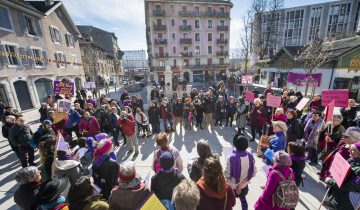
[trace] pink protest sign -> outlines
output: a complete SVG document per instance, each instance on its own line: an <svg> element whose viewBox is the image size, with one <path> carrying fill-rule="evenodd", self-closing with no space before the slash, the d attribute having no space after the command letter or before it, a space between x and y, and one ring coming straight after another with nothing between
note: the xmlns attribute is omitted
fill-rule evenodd
<svg viewBox="0 0 360 210"><path fill-rule="evenodd" d="M306 98L302 98L300 102L297 104L296 109L300 111L304 109L303 108L307 105L310 100L311 99Z"/></svg>
<svg viewBox="0 0 360 210"><path fill-rule="evenodd" d="M250 75L243 75L242 78L242 84L245 85L252 84L253 83L252 78L252 76Z"/></svg>
<svg viewBox="0 0 360 210"><path fill-rule="evenodd" d="M344 182L347 176L350 171L351 167L349 163L339 154L341 153L336 153L336 154L330 168L330 172L333 178L336 182L339 187L340 188Z"/></svg>
<svg viewBox="0 0 360 210"><path fill-rule="evenodd" d="M334 100L330 103L329 103L326 109L326 115L325 122L328 122L332 119L335 105L335 101Z"/></svg>
<svg viewBox="0 0 360 210"><path fill-rule="evenodd" d="M246 91L245 94L246 100L251 103L253 103L255 98L255 93L254 93L250 91Z"/></svg>
<svg viewBox="0 0 360 210"><path fill-rule="evenodd" d="M323 90L322 93L322 106L327 106L333 100L335 100L335 107L347 107L348 105L349 94L349 90L347 89L334 89L332 90Z"/></svg>
<svg viewBox="0 0 360 210"><path fill-rule="evenodd" d="M282 98L280 97L282 96L278 96L268 95L266 97L266 104L267 106L276 107L280 107Z"/></svg>

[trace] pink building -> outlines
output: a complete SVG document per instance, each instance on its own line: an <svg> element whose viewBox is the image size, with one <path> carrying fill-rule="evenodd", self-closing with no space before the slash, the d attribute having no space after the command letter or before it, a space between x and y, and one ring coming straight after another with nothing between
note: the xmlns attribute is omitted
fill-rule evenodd
<svg viewBox="0 0 360 210"><path fill-rule="evenodd" d="M229 47L230 25L230 11L233 5L230 0L199 0L195 1L191 0L145 0L146 30L148 52L150 64L150 68L154 73L154 80L159 82L159 79L164 77L163 73L166 66L170 66L174 75L185 79L190 82L209 82L217 79L221 79L228 69L229 65Z"/></svg>

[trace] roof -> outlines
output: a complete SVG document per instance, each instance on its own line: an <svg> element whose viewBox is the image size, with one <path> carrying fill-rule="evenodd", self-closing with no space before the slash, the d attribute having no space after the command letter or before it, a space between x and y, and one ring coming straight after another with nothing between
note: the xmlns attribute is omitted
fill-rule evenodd
<svg viewBox="0 0 360 210"><path fill-rule="evenodd" d="M232 6L233 6L233 2L232 4L231 0L146 0L146 2L152 2L150 1L161 2L165 1L170 2L183 2L200 3L221 3L228 4Z"/></svg>
<svg viewBox="0 0 360 210"><path fill-rule="evenodd" d="M324 44L331 45L331 53L330 58L334 59L350 51L351 50L360 46L360 37L356 36L357 37L354 37L338 40L327 42Z"/></svg>
<svg viewBox="0 0 360 210"><path fill-rule="evenodd" d="M37 17L37 18L41 18L44 17L44 13L43 13L32 6L32 5L25 1L17 0L0 0L0 3L9 7L14 8L31 15Z"/></svg>
<svg viewBox="0 0 360 210"><path fill-rule="evenodd" d="M58 1L54 1L54 3L49 6L46 5L44 1L26 1L39 11L45 14L47 12L56 6L60 6L58 5L56 5L62 2Z"/></svg>
<svg viewBox="0 0 360 210"><path fill-rule="evenodd" d="M289 55L289 56L292 60L296 60L296 57L302 53L304 51L305 47L303 46L285 46L279 50L274 56L271 60L271 62L272 62L279 57L283 53L285 53Z"/></svg>

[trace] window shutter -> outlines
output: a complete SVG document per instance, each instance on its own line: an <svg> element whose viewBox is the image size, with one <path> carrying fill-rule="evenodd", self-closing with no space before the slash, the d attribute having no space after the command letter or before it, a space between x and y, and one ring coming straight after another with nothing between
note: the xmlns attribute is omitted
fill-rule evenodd
<svg viewBox="0 0 360 210"><path fill-rule="evenodd" d="M63 55L63 61L65 65L66 68L67 66L66 61L66 57L64 53Z"/></svg>
<svg viewBox="0 0 360 210"><path fill-rule="evenodd" d="M38 37L39 36L43 36L41 25L40 20L35 20L35 24L37 32Z"/></svg>
<svg viewBox="0 0 360 210"><path fill-rule="evenodd" d="M0 45L0 62L4 65L8 65L9 63L8 57L5 55L6 53L5 45Z"/></svg>
<svg viewBox="0 0 360 210"><path fill-rule="evenodd" d="M67 46L71 46L70 45L69 35L67 34L65 34L65 38Z"/></svg>
<svg viewBox="0 0 360 210"><path fill-rule="evenodd" d="M47 52L46 51L42 51L42 57L44 65L47 66L48 64L48 59Z"/></svg>
<svg viewBox="0 0 360 210"><path fill-rule="evenodd" d="M19 13L18 15L19 17L20 25L22 29L23 33L28 33L28 31L26 23L25 17L23 13Z"/></svg>
<svg viewBox="0 0 360 210"><path fill-rule="evenodd" d="M32 49L28 48L27 51L29 53L27 53L30 58L29 59L30 64L31 66L35 66L35 57L33 53Z"/></svg>
<svg viewBox="0 0 360 210"><path fill-rule="evenodd" d="M62 43L62 39L60 31L58 29L59 40L57 40L61 43Z"/></svg>
<svg viewBox="0 0 360 210"><path fill-rule="evenodd" d="M55 39L54 37L55 37L53 29L50 25L49 27L50 33L52 41L53 41L54 43Z"/></svg>
<svg viewBox="0 0 360 210"><path fill-rule="evenodd" d="M29 66L30 64L30 62L28 58L27 50L25 48L21 47L20 46L19 51L21 58L22 64L25 66Z"/></svg>
<svg viewBox="0 0 360 210"><path fill-rule="evenodd" d="M59 62L58 56L56 52L54 55L57 67L58 69L60 67Z"/></svg>

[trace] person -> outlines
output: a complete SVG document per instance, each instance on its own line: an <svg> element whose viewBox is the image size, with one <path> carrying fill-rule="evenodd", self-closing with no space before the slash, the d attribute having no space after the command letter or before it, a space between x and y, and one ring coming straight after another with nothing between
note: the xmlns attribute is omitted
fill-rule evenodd
<svg viewBox="0 0 360 210"><path fill-rule="evenodd" d="M268 147L265 147L261 148L261 149L264 154L266 158L266 164L268 165L272 165L272 159L265 155L268 151L269 150L271 150L271 153L274 153L281 150L285 150L286 146L286 136L285 134L287 130L287 127L285 123L281 121L273 121L272 123L274 134L275 135L271 136Z"/></svg>
<svg viewBox="0 0 360 210"><path fill-rule="evenodd" d="M184 109L184 105L181 98L179 96L176 101L173 105L173 112L175 120L174 124L174 128L175 130L177 126L180 122L180 129L182 129L182 122Z"/></svg>
<svg viewBox="0 0 360 210"><path fill-rule="evenodd" d="M226 114L227 112L226 119L226 123L225 127L227 127L229 123L229 118L230 120L230 127L232 127L232 124L234 116L237 110L236 103L235 104L235 99L232 95L231 97L230 95L229 100L226 106Z"/></svg>
<svg viewBox="0 0 360 210"><path fill-rule="evenodd" d="M312 115L312 117L306 124L304 130L304 139L306 143L306 146L308 150L308 155L307 159L310 160L310 165L317 165L318 161L317 146L319 133L323 126L324 126L324 122L321 118L322 113L318 111L314 111Z"/></svg>
<svg viewBox="0 0 360 210"><path fill-rule="evenodd" d="M138 108L136 110L135 119L137 124L138 130L139 135L140 133L140 129L142 130L143 136L143 137L147 137L151 135L147 117L146 116L141 110L142 109Z"/></svg>
<svg viewBox="0 0 360 210"><path fill-rule="evenodd" d="M209 91L205 93L205 97L203 101L204 107L204 128L208 130L209 124L212 130L214 128L213 119L213 112L215 112L215 100L213 96L209 94L212 92L210 91Z"/></svg>
<svg viewBox="0 0 360 210"><path fill-rule="evenodd" d="M254 210L286 210L286 209L278 207L274 201L273 197L279 185L283 180L283 177L287 180L290 176L292 181L296 180L295 179L294 174L291 168L292 162L289 154L282 150L279 150L274 155L274 165L269 171L267 178L266 184L264 188L262 193L256 202L254 206Z"/></svg>
<svg viewBox="0 0 360 210"><path fill-rule="evenodd" d="M237 115L236 119L237 129L237 133L241 134L241 133L245 132L245 129L247 122L246 116L249 110L249 107L244 98L245 97L239 97L238 100L239 102L236 107L237 107Z"/></svg>
<svg viewBox="0 0 360 210"><path fill-rule="evenodd" d="M135 123L134 116L133 118L132 114L129 114L125 111L121 111L120 116L117 122L117 126L121 126L123 132L128 143L129 142L130 143L128 152L129 154L133 152L135 147L135 151L134 156L136 156L139 154L138 141L136 133Z"/></svg>
<svg viewBox="0 0 360 210"><path fill-rule="evenodd" d="M84 109L85 101L82 97L83 96L80 95L76 96L76 100L74 102L74 107L75 105L75 104L79 104L79 108L82 109Z"/></svg>
<svg viewBox="0 0 360 210"><path fill-rule="evenodd" d="M148 111L149 123L151 124L152 132L154 135L159 133L160 131L160 108L158 107L156 102L151 102L151 105Z"/></svg>
<svg viewBox="0 0 360 210"><path fill-rule="evenodd" d="M49 108L48 110L48 105L46 103L42 103L41 106L38 111L39 111L40 115L40 123L45 120L47 119L47 115Z"/></svg>
<svg viewBox="0 0 360 210"><path fill-rule="evenodd" d="M81 117L79 124L79 132L83 134L84 136L89 137L93 136L99 133L100 133L100 126L97 120L93 115L92 117L88 111L86 111L83 116L84 117Z"/></svg>
<svg viewBox="0 0 360 210"><path fill-rule="evenodd" d="M89 95L87 101L85 102L92 105L92 108L96 107L97 103L95 99L97 97L93 97Z"/></svg>
<svg viewBox="0 0 360 210"><path fill-rule="evenodd" d="M92 167L93 172L92 175L94 182L101 190L100 192L105 200L108 200L112 189L117 183L117 175L119 170L119 166L116 161L111 158L109 154L113 152L113 147L111 139L102 139L97 145L97 147L94 152L94 159Z"/></svg>
<svg viewBox="0 0 360 210"><path fill-rule="evenodd" d="M265 124L267 120L266 115L266 111L261 102L260 98L257 98L253 100L255 105L253 108L250 113L250 123L251 127L252 139L249 141L251 142L255 141L256 135L256 133L258 133L260 138L262 134L262 129Z"/></svg>
<svg viewBox="0 0 360 210"><path fill-rule="evenodd" d="M215 125L213 126L217 126L218 122L220 126L221 128L222 126L222 118L223 120L225 113L226 115L226 105L224 99L224 97L220 95L215 107L216 117Z"/></svg>
<svg viewBox="0 0 360 210"><path fill-rule="evenodd" d="M351 145L350 152L351 158L347 160L347 161L351 167L350 171L340 188L338 184L333 178L327 177L325 180L325 182L331 189L328 206L329 206L335 209L354 209L350 201L349 194L351 192L355 192L360 193L360 142Z"/></svg>
<svg viewBox="0 0 360 210"><path fill-rule="evenodd" d="M147 186L136 173L135 163L131 161L126 161L120 165L118 174L119 180L119 184L114 187L109 198L109 210L130 210L137 209L141 203L143 203L150 194L151 193Z"/></svg>
<svg viewBox="0 0 360 210"><path fill-rule="evenodd" d="M94 187L92 178L88 176L81 176L75 183L71 185L67 198L69 203L69 210L108 210L109 208L109 204L101 199L101 195L99 195L96 191Z"/></svg>
<svg viewBox="0 0 360 210"><path fill-rule="evenodd" d="M273 95L274 93L272 89L272 85L270 83L265 90L264 92L264 96L267 96L269 94Z"/></svg>
<svg viewBox="0 0 360 210"><path fill-rule="evenodd" d="M79 103L74 103L74 109L78 114L82 116L84 114L84 110L80 105ZM84 106L85 108L85 105Z"/></svg>
<svg viewBox="0 0 360 210"><path fill-rule="evenodd" d="M53 172L52 167L53 169L54 154L56 147L56 141L54 136L44 136L40 144L39 145L40 163L43 164L38 168L41 172L41 182L44 183L51 179L52 173Z"/></svg>
<svg viewBox="0 0 360 210"><path fill-rule="evenodd" d="M194 107L194 111L195 109L194 113L196 121L196 127L200 127L200 129L203 129L202 123L204 114L204 106L200 99L199 101L199 96L197 95L195 96L194 97L193 105Z"/></svg>
<svg viewBox="0 0 360 210"><path fill-rule="evenodd" d="M281 121L285 122L286 120L286 115L284 113L284 109L282 108L277 108L275 111L273 118L274 121Z"/></svg>
<svg viewBox="0 0 360 210"><path fill-rule="evenodd" d="M153 161L153 167L152 165L153 170L157 173L161 170L160 163L159 159L162 154L163 153L167 151L171 152L174 158L174 167L178 169L181 172L183 169L183 162L179 152L176 148L172 147L169 147L169 141L166 133L164 132L160 132L156 137L156 143L159 148L154 152Z"/></svg>
<svg viewBox="0 0 360 210"><path fill-rule="evenodd" d="M161 103L161 108L160 106L161 113L161 117L163 121L164 125L164 128L166 132L170 131L174 131L173 123L174 115L171 109L169 102L166 101L168 100L163 100Z"/></svg>
<svg viewBox="0 0 360 210"><path fill-rule="evenodd" d="M353 99L349 99L348 102L348 106L347 108L343 108L340 110L341 116L342 114L343 120L342 125L346 128L356 126L356 120L358 111L359 113L360 108L356 105L356 101Z"/></svg>
<svg viewBox="0 0 360 210"><path fill-rule="evenodd" d="M174 167L175 162L175 158L172 152L167 151L163 153L162 153L159 159L161 170L151 178L151 191L164 203L171 201L173 193L174 188L183 180L185 179L184 175L178 170Z"/></svg>
<svg viewBox="0 0 360 210"><path fill-rule="evenodd" d="M189 180L183 179L174 189L173 198L173 202L176 209L177 210L196 210L199 204L200 200L200 194L199 190L194 182Z"/></svg>
<svg viewBox="0 0 360 210"><path fill-rule="evenodd" d="M41 142L42 137L45 136L52 135L50 136L55 136L55 133L53 129L52 128L53 124L51 120L44 120L39 127L35 132L32 137L31 142L31 146L32 144L33 148L39 147L38 146Z"/></svg>
<svg viewBox="0 0 360 210"><path fill-rule="evenodd" d="M66 125L66 129L72 140L72 132L74 131L77 137L80 137L79 129L78 127L81 117L81 116L77 111L72 108L69 109Z"/></svg>
<svg viewBox="0 0 360 210"><path fill-rule="evenodd" d="M248 185L250 181L255 175L256 171L254 155L250 152L246 151L248 147L248 141L246 137L240 134L236 134L233 139L233 144L235 148L232 152L229 157L227 157L225 170L224 174L227 181L231 186L234 191L235 195L240 199L242 210L248 210L248 204L246 198L246 194L247 196L249 190Z"/></svg>
<svg viewBox="0 0 360 210"><path fill-rule="evenodd" d="M23 117L18 117L15 122L15 125L10 128L9 131L9 139L12 144L17 146L19 153L20 161L23 168L24 168L28 166L35 166L36 164L34 161L34 150L32 146L30 145L30 141L32 137L32 132L29 126L24 124L25 120Z"/></svg>
<svg viewBox="0 0 360 210"><path fill-rule="evenodd" d="M5 122L4 113L5 103L4 105L3 101L0 101L0 121Z"/></svg>
<svg viewBox="0 0 360 210"><path fill-rule="evenodd" d="M4 122L7 116L11 115L15 117L16 118L21 117L23 116L19 113L18 112L16 113L12 111L12 107L10 106L5 106L4 108L4 112L2 120L4 121L2 122Z"/></svg>
<svg viewBox="0 0 360 210"><path fill-rule="evenodd" d="M128 91L127 90L123 90L125 91L121 94L120 99L122 104L124 104L124 100L126 99L126 97L130 96L128 95Z"/></svg>
<svg viewBox="0 0 360 210"><path fill-rule="evenodd" d="M316 108L314 109L320 110L324 110L324 109L322 105L322 101L321 96L322 95L318 94L314 96L316 97L310 102L308 107L311 109Z"/></svg>
<svg viewBox="0 0 360 210"><path fill-rule="evenodd" d="M306 164L305 161L306 160L305 153L305 149L301 143L291 142L289 142L288 145L287 150L290 156L292 163L291 168L293 169L295 178L295 182L298 187L303 183L303 180L302 175Z"/></svg>
<svg viewBox="0 0 360 210"><path fill-rule="evenodd" d="M69 187L69 181L67 177L63 177L65 178L57 179L55 178L48 181L42 185L41 185L37 194L34 199L35 203L35 204L39 206L39 209L46 210L69 210L69 205L66 201L66 197L63 194L65 190Z"/></svg>
<svg viewBox="0 0 360 210"><path fill-rule="evenodd" d="M186 97L184 103L184 112L183 110L184 125L185 129L190 130L194 129L193 128L194 109L194 107L190 97Z"/></svg>
<svg viewBox="0 0 360 210"><path fill-rule="evenodd" d="M233 190L229 184L227 184L224 176L222 167L220 162L217 157L211 157L206 159L203 170L203 175L197 182L197 186L200 192L200 202L198 210L218 210L222 209L227 210L232 210L236 202L236 198Z"/></svg>
<svg viewBox="0 0 360 210"><path fill-rule="evenodd" d="M49 109L54 109L54 100L52 96L50 95L48 95L47 98L47 105L51 108Z"/></svg>
<svg viewBox="0 0 360 210"><path fill-rule="evenodd" d="M203 139L201 139L197 142L197 146L196 146L199 157L192 162L192 164L189 164L189 175L192 181L196 182L201 178L204 165L206 159L213 156L210 145L209 145L207 141Z"/></svg>
<svg viewBox="0 0 360 210"><path fill-rule="evenodd" d="M287 129L286 133L287 143L292 142L296 142L298 138L299 139L302 139L304 135L304 131L299 122L297 119L297 114L295 110L288 110L286 113L286 124L288 129Z"/></svg>
<svg viewBox="0 0 360 210"><path fill-rule="evenodd" d="M119 136L119 129L117 125L116 124L119 117L118 114L117 116L118 111L116 107L111 107L111 112L109 116L109 127L111 131L111 135L113 136L113 141L115 146L118 147L119 145L119 140L118 142Z"/></svg>
<svg viewBox="0 0 360 210"><path fill-rule="evenodd" d="M15 145L10 141L9 136L9 132L10 128L14 126L15 124L15 120L16 120L14 116L10 115L6 117L5 122L2 126L2 134L5 139L7 139L11 148L15 153L18 159L19 158L20 160L20 156L19 151L17 145Z"/></svg>
<svg viewBox="0 0 360 210"><path fill-rule="evenodd" d="M297 97L295 95L291 95L293 96L290 96L290 100L286 105L286 109L289 110L296 110L296 107L298 103L297 101Z"/></svg>
<svg viewBox="0 0 360 210"><path fill-rule="evenodd" d="M36 205L34 203L34 199L41 185L41 176L40 172L37 168L33 166L29 166L21 169L15 174L15 179L19 186L14 195L14 201L18 206L21 210L32 210L36 209Z"/></svg>

